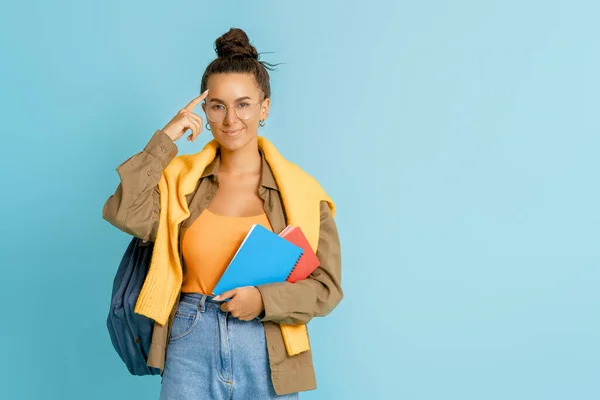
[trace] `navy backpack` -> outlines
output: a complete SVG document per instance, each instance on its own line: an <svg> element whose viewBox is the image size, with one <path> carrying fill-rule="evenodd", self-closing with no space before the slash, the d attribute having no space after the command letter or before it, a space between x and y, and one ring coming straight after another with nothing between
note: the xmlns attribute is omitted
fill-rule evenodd
<svg viewBox="0 0 600 400"><path fill-rule="evenodd" d="M160 369L147 366L147 362L152 336L154 321L146 316L134 313L134 307L147 274L150 264L154 243L133 237L124 254L113 282L112 293L109 313L107 319L107 327L113 346L127 367L130 373L134 375L160 375Z"/></svg>

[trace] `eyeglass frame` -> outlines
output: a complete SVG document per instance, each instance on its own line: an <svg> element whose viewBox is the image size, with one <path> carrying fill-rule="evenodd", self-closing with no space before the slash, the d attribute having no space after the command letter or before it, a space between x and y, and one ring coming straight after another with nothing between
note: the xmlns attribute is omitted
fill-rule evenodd
<svg viewBox="0 0 600 400"><path fill-rule="evenodd" d="M215 121L211 119L208 115L208 111L206 111L206 116L209 121L216 123L222 123L226 118L228 113L227 109L234 107L235 107L235 105L231 106L227 106L223 105L225 107L225 111L226 111L225 115L221 121ZM266 98L267 97L263 97L259 102L252 104L250 104L254 107L255 107L263 102ZM240 118L237 114L237 111L234 111L235 114L237 118L244 121L250 119L251 117L244 119ZM205 98L204 103L206 107L210 107Z"/></svg>

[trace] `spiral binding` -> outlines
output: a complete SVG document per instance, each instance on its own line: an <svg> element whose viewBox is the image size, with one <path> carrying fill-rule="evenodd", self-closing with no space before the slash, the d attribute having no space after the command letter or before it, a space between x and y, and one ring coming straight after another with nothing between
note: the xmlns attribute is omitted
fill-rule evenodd
<svg viewBox="0 0 600 400"><path fill-rule="evenodd" d="M304 254L304 252L302 252L298 258L292 269L286 278L285 281L287 281L295 270L298 265L298 264L300 261L300 260Z"/></svg>

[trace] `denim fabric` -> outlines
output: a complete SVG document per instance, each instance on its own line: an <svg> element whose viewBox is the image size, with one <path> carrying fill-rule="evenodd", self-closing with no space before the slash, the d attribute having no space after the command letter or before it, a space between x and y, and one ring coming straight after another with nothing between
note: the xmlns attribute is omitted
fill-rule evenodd
<svg viewBox="0 0 600 400"><path fill-rule="evenodd" d="M169 336L160 396L161 400L213 399L217 400L226 399L298 399L298 393L280 396L276 395L271 380L271 375L263 325L257 318L251 321L242 321L220 310L221 303L213 301L212 297L197 293L182 293L173 321Z"/></svg>

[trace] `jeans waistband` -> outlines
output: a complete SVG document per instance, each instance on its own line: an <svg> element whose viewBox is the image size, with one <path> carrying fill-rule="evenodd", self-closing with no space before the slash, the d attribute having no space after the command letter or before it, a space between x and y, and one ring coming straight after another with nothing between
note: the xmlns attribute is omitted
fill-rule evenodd
<svg viewBox="0 0 600 400"><path fill-rule="evenodd" d="M193 292L180 292L180 301L185 300L185 302L193 304L200 306L207 302L213 303L221 305L224 301L217 301L213 300L214 296Z"/></svg>

